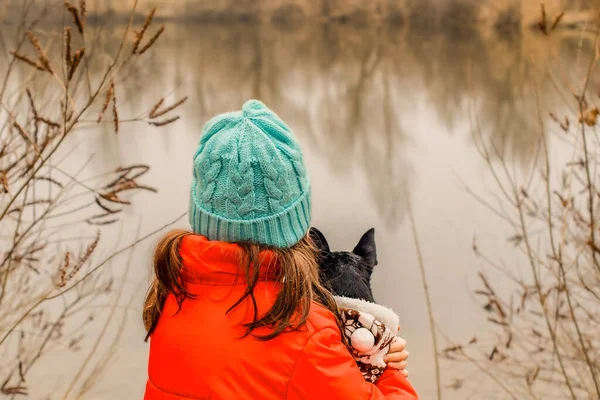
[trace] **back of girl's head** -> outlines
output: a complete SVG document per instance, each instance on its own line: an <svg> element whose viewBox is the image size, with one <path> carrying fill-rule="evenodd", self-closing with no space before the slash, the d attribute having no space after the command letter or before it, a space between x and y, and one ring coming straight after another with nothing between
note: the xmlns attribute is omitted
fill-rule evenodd
<svg viewBox="0 0 600 400"><path fill-rule="evenodd" d="M320 285L314 246L307 235L310 226L311 212L310 184L306 171L301 150L290 128L260 101L250 100L244 104L242 110L219 115L207 122L203 130L199 146L193 157L194 163L189 210L189 221L193 232L172 231L159 242L154 257L154 268L156 277L149 290L144 310L144 323L151 335L167 295L174 294L180 306L184 299L191 297L182 284L180 274L183 266L179 252L181 241L187 234L197 234L212 240L239 244L242 248L241 272L248 282L247 290L232 308L247 300L255 301L253 290L259 278L258 264L260 251L274 251L279 267L282 289L270 311L260 318L255 314L254 320L247 325L249 335L258 327L267 326L274 328L271 334L260 338L269 339L288 329L294 329L303 324L307 317L311 302L317 301L336 312L332 296Z"/></svg>
<svg viewBox="0 0 600 400"><path fill-rule="evenodd" d="M254 289L260 278L261 252L270 251L274 253L274 260L277 264L276 275L269 278L281 282L281 289L273 305L267 313L259 317L255 308L253 320L245 325L247 335L252 334L255 329L263 327L271 328L267 335L252 335L263 340L269 340L283 332L301 327L307 320L312 302L316 302L329 309L337 315L337 308L330 292L321 284L316 259L316 249L311 239L307 235L290 248L278 248L245 242L241 243L240 275L247 283L244 293L229 309L230 311L245 301L252 301L255 305ZM193 299L194 295L187 291L181 275L184 267L179 251L183 238L194 233L181 230L175 230L170 232L159 241L154 254L154 278L146 297L143 314L144 325L147 331L147 338L152 334L158 321L167 296L174 296L179 306L187 299Z"/></svg>
<svg viewBox="0 0 600 400"><path fill-rule="evenodd" d="M173 230L163 237L159 242L155 250L153 260L153 269L154 277L147 293L143 311L143 320L148 336L153 332L167 297L169 293L173 294L180 305L184 299L192 296L185 290L181 277L183 266L179 250L182 239L191 233L183 230Z"/></svg>

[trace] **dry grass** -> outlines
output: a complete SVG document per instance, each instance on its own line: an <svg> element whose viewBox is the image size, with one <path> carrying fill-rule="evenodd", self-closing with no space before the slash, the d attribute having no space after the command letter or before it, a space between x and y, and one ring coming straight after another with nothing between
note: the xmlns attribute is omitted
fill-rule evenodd
<svg viewBox="0 0 600 400"><path fill-rule="evenodd" d="M557 117L557 110L545 110L539 96L539 83L532 78L531 86L536 97L538 129L538 157L531 158L526 174L518 174L494 144L483 137L477 118L473 115L473 131L481 154L493 176L498 194L492 202L476 197L507 222L513 233L508 239L524 264L520 272L488 258L477 244L473 243L474 254L495 270L503 274L511 289L501 288L484 273L480 273L480 287L475 293L482 302L494 335L478 335L464 344L451 344L441 353L448 359L472 363L494 380L506 396L516 399L600 399L600 272L598 233L600 222L597 207L600 194L599 167L600 142L597 133L597 95L588 92L589 78L595 73L598 56L597 50L590 58L587 74L577 90L570 82L563 82L562 87L571 88L573 100L566 100L560 110L569 110L564 117ZM571 157L566 163L557 161L551 154L550 138L569 145ZM549 126L543 120L547 115L552 122ZM593 48L598 49L599 42L597 37ZM545 78L556 80L551 72Z"/></svg>
<svg viewBox="0 0 600 400"><path fill-rule="evenodd" d="M73 37L70 26L56 27L62 39L58 48L52 45L51 34L35 28L47 11L33 9L33 1L22 2L21 19L10 62L0 67L3 77L0 90L0 233L2 240L0 263L0 394L11 398L28 395L36 383L30 376L33 369L51 352L63 347L64 351L81 352L86 366L98 348L87 349L84 338L93 320L93 312L89 307L91 302L113 292L113 276L102 272L105 265L150 235L134 240L132 244L100 260L98 250L102 246L101 231L119 222L123 209L132 206L132 195L141 192L156 192L153 188L141 182L150 168L145 165L122 166L84 180L82 174L89 174L87 160L78 170L70 171L63 168L64 160L79 157L64 147L90 122L100 124L112 100L112 123L117 133L122 122L116 92L128 84L121 73L142 56L129 51L135 45L129 39L135 6L125 33L98 79L90 79L89 61L108 56L97 52L90 33L86 29L85 20L88 10L84 0L76 6L67 1L63 5L79 35ZM114 342L98 364L90 370L79 371L70 382L64 382L63 399L78 398L89 392L100 373L106 369L115 349ZM127 122L157 122L149 117L127 118ZM141 50L147 51L158 38L158 32ZM174 111L184 100L161 112L161 116ZM175 121L179 116L171 116L162 125ZM66 232L77 232L74 238L65 237ZM115 306L106 321L112 321ZM104 329L97 340L105 336Z"/></svg>
<svg viewBox="0 0 600 400"><path fill-rule="evenodd" d="M139 31L135 31L135 37L133 46L132 50L132 54L137 54L140 45L145 33L152 22L154 15L156 11L156 8L153 8L148 14L142 27Z"/></svg>
<svg viewBox="0 0 600 400"><path fill-rule="evenodd" d="M149 40L147 44L143 46L140 50L138 50L137 54L141 55L145 53L146 51L152 47L152 46L158 39L164 31L165 27L164 23L158 30Z"/></svg>
<svg viewBox="0 0 600 400"><path fill-rule="evenodd" d="M408 206L408 211L410 223L418 261L419 268L421 275L426 302L427 310L427 314L429 318L429 327L431 334L434 357L435 376L436 396L437 400L441 400L442 398L441 374L438 350L439 349L433 307L432 305L426 270L417 229L417 225L413 210L409 199ZM408 193L406 193L408 199L409 198Z"/></svg>

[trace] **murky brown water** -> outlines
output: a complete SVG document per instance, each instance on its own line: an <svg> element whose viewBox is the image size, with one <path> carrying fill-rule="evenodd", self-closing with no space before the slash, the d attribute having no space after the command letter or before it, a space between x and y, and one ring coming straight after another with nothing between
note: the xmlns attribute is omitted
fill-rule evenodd
<svg viewBox="0 0 600 400"><path fill-rule="evenodd" d="M72 140L86 153L95 154L88 168L100 172L123 164L148 163L153 167L146 181L159 189L158 195L141 195L124 220L125 230L131 238L141 216L143 233L175 218L187 209L192 154L204 123L213 114L240 108L245 100L258 97L275 110L294 129L304 149L314 191L314 225L324 231L335 249L350 249L365 230L375 226L380 264L374 276L376 299L394 308L401 317L403 335L409 342L411 379L424 399L434 398L434 380L430 332L417 260L407 216L408 201L414 206L437 322L443 333L458 341L468 339L476 330L487 329L485 318L470 293L478 284L476 273L483 266L470 249L476 235L480 248L510 264L515 258L502 221L478 204L463 187L463 183L484 196L494 185L472 137L473 123L509 157L516 171L531 161L539 134L536 123L535 90L539 90L544 116L550 111L563 116L567 111L562 100L571 94L556 88L553 82L579 82L591 44L587 36L565 33L548 38L533 33L500 35L476 30L405 30L386 27L304 26L291 29L268 26L207 26L170 24L154 51L130 79L134 89L119 94L123 116L150 107L161 95L174 89L173 97L191 96L181 111L182 120L162 131L140 124L124 125L118 137L108 129L79 133L89 136ZM134 294L126 329L112 366L89 399L139 399L145 383L147 349L140 317L142 298L148 279L151 245L149 241L137 249L122 305ZM41 393L48 393L70 370L51 367L66 356L58 355L35 370ZM471 370L463 366L444 364L444 385ZM483 379L475 379L467 392L448 391L446 399L463 399L479 386L490 387ZM119 274L123 271L125 258L111 267ZM119 32L106 29L107 38ZM593 89L600 81L592 79Z"/></svg>

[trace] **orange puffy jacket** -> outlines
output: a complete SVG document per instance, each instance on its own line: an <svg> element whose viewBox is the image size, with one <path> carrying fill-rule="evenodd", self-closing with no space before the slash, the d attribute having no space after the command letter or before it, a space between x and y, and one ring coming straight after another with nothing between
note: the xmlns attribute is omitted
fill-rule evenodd
<svg viewBox="0 0 600 400"><path fill-rule="evenodd" d="M399 371L387 370L375 385L365 381L353 358L343 343L332 312L316 304L312 305L306 327L298 331L284 333L269 341L261 341L249 336L241 338L245 330L240 324L249 321L253 315L251 301L243 303L226 314L231 305L241 297L246 286L239 276L240 247L234 244L208 241L203 236L186 236L181 243L180 250L184 266L183 280L188 291L195 294L197 298L185 300L180 311L173 296L169 296L155 330L150 339L149 373L144 400L243 399L278 400L323 399L384 400L418 400L417 395L410 384ZM262 255L261 278L254 291L259 313L265 313L273 303L280 288L278 283L269 279L270 252ZM260 328L256 333L265 334Z"/></svg>

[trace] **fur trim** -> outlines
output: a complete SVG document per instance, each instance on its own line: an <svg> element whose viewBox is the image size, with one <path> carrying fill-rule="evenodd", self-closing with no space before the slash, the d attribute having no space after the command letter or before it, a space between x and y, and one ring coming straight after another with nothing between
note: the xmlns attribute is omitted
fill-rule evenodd
<svg viewBox="0 0 600 400"><path fill-rule="evenodd" d="M334 296L337 305L342 308L352 309L369 314L382 323L389 329L395 333L398 333L399 321L399 316L391 309L387 307L361 299L356 299L339 296Z"/></svg>
<svg viewBox="0 0 600 400"><path fill-rule="evenodd" d="M380 305L363 300L334 296L337 304L341 310L341 316L344 328L342 333L348 340L348 347L366 381L375 383L385 370L387 366L384 359L388 353L398 330L399 317L390 309Z"/></svg>

